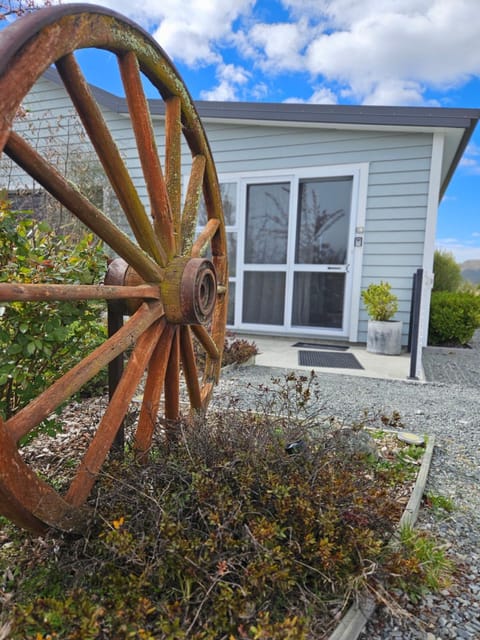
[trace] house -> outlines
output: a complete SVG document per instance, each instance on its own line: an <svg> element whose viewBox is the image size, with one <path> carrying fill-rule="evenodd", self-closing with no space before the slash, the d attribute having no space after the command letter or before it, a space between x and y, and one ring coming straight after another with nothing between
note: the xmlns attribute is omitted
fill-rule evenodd
<svg viewBox="0 0 480 640"><path fill-rule="evenodd" d="M480 111L464 109L215 102L197 102L197 107L207 132L222 189L229 243L230 281L229 325L237 331L366 343L367 316L359 293L372 282L388 280L399 299L398 319L404 320L403 344L407 345L412 297L412 277L418 269L424 269L417 349L426 345L436 222L438 205L476 125ZM134 151L133 137L125 100L95 87L96 98L136 179L141 197L145 195ZM54 70L48 70L25 102L30 118L54 123L67 112L67 96ZM150 102L155 125L160 133L163 126L163 101ZM122 215L113 208L110 213L122 227ZM184 166L187 173L191 156L185 152Z"/></svg>

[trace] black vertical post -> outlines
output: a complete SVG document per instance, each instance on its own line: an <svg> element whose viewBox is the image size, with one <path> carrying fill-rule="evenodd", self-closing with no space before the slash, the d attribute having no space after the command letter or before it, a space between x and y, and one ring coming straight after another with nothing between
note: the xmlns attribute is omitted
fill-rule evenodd
<svg viewBox="0 0 480 640"><path fill-rule="evenodd" d="M108 380L109 400L111 400L121 378L123 373L124 363L124 355L123 352L109 362L108 369ZM108 336L110 337L120 329L123 325L123 313L122 306L116 301L112 301L107 303ZM112 446L113 451L118 455L123 455L125 442L124 425L124 421L122 421Z"/></svg>
<svg viewBox="0 0 480 640"><path fill-rule="evenodd" d="M410 379L419 379L416 375L418 342L420 323L420 314L423 278L423 269L417 269L417 270L413 277L412 297L410 318L409 339L408 345L411 356L410 359Z"/></svg>

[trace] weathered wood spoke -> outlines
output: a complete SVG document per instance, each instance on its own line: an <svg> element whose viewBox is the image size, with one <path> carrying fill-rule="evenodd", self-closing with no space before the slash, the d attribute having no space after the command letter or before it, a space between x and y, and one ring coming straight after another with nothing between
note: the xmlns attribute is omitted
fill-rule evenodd
<svg viewBox="0 0 480 640"><path fill-rule="evenodd" d="M122 286L94 285L35 284L15 283L0 283L0 302L29 301L49 301L114 300L137 298L150 299L160 299L159 287L154 285Z"/></svg>
<svg viewBox="0 0 480 640"><path fill-rule="evenodd" d="M205 351L212 359L216 360L220 360L220 353L218 348L213 339L206 329L203 325L192 325L192 330L196 337L199 341L203 347Z"/></svg>
<svg viewBox="0 0 480 640"><path fill-rule="evenodd" d="M160 399L164 386L166 373L168 365L175 330L172 325L167 325L163 330L154 352L149 366L135 438L135 448L140 458L144 460L150 448L160 407Z"/></svg>
<svg viewBox="0 0 480 640"><path fill-rule="evenodd" d="M50 527L79 532L85 525L88 496L112 448L122 442L122 425L135 395L143 395L137 424L127 433L139 458L146 463L157 428L161 437L175 438L181 414L205 412L220 371L226 321L228 273L225 230L220 189L209 144L193 102L175 68L158 44L145 32L104 7L70 4L40 10L0 31L0 149L27 175L91 230L114 252L104 284L80 285L9 282L0 284L0 304L103 299L108 302L109 338L6 421L0 419L0 513L22 527L43 535ZM80 118L97 157L126 217L133 239L128 236L49 160L47 150L28 141L21 122L12 130L18 109L45 69L55 64L66 91L65 95ZM35 471L35 461L26 463L19 442L26 435L34 439L36 428L104 368L111 371L109 400L69 482L65 473L65 495L59 495L52 480ZM128 162L114 137L115 127L110 126L74 55L76 50L92 48L107 50L117 58L136 144L128 146ZM145 76L157 89L165 104L165 124L153 117L142 83ZM198 210L203 193L208 220L195 241ZM183 165L191 168L183 205L182 198L182 154L190 153ZM144 185L130 175L130 167L141 167ZM205 364L200 372L193 338ZM164 169L158 155L158 148L165 148ZM200 257L207 250L211 260ZM185 406L180 391L185 387Z"/></svg>
<svg viewBox="0 0 480 640"><path fill-rule="evenodd" d="M182 246L182 255L191 255L196 226L204 176L206 160L204 156L199 155L194 157L185 201L181 224Z"/></svg>
<svg viewBox="0 0 480 640"><path fill-rule="evenodd" d="M169 193L173 223L176 251L179 252L181 245L181 135L182 131L181 114L181 102L179 97L175 96L165 101L165 133L166 155L165 159L166 181L167 189Z"/></svg>
<svg viewBox="0 0 480 640"><path fill-rule="evenodd" d="M169 423L177 419L180 413L180 396L179 392L180 382L180 329L176 327L172 342L170 354L167 366L165 384L165 418L167 421L167 436L169 429Z"/></svg>
<svg viewBox="0 0 480 640"><path fill-rule="evenodd" d="M116 333L60 378L41 394L7 421L6 426L15 442L37 426L62 404L106 366L111 361L139 339L147 328L156 320L163 315L163 308L161 303L154 303L150 308L145 302L132 318Z"/></svg>
<svg viewBox="0 0 480 640"><path fill-rule="evenodd" d="M66 495L66 501L75 506L79 506L85 502L95 481L97 474L110 450L116 434L125 415L158 340L164 328L164 323L158 322L140 336L129 360L119 384L94 436Z"/></svg>
<svg viewBox="0 0 480 640"><path fill-rule="evenodd" d="M164 266L167 260L164 252L155 234L136 189L115 142L106 124L101 111L91 92L87 83L73 55L71 54L63 57L55 63L59 73L93 145L132 229L138 244L158 262Z"/></svg>
<svg viewBox="0 0 480 640"><path fill-rule="evenodd" d="M156 281L163 278L163 270L136 245L105 215L57 170L40 155L37 151L15 132L11 132L4 150L6 154L40 184L59 202L69 210L119 255L135 268L138 273L147 281Z"/></svg>
<svg viewBox="0 0 480 640"><path fill-rule="evenodd" d="M220 226L221 225L220 220L212 218L207 223L204 228L200 233L193 244L191 253L192 257L199 257L212 240Z"/></svg>
<svg viewBox="0 0 480 640"><path fill-rule="evenodd" d="M132 51L119 58L120 69L138 149L143 172L148 192L155 230L163 249L169 258L173 257L175 250L173 230L173 223L169 197L156 145L154 132L149 109L141 81L138 59Z"/></svg>
<svg viewBox="0 0 480 640"><path fill-rule="evenodd" d="M180 328L180 350L182 366L185 379L192 408L196 411L201 410L203 406L201 396L201 392L196 361L190 329L188 325Z"/></svg>

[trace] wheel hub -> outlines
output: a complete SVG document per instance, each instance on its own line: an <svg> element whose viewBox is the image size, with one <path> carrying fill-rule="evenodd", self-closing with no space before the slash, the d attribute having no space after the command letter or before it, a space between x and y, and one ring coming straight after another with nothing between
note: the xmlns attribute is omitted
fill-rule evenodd
<svg viewBox="0 0 480 640"><path fill-rule="evenodd" d="M177 324L204 324L210 320L215 306L217 291L217 278L214 266L209 259L180 257L172 260L166 268L164 280L160 283L161 297L165 310L165 316L169 322ZM121 258L117 258L109 264L108 270L104 281L106 285L120 285L133 286L145 283L138 274ZM131 314L135 312L142 303L142 299L130 299L123 308L125 313Z"/></svg>

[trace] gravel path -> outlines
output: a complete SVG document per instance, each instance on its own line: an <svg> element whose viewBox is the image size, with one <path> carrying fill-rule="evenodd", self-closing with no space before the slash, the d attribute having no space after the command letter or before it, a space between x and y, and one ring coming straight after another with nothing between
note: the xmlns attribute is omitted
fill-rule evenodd
<svg viewBox="0 0 480 640"><path fill-rule="evenodd" d="M317 372L315 384L318 388L322 415L334 415L346 422L361 420L366 409L372 415L389 415L398 410L405 430L421 434L435 434L436 443L426 491L451 498L455 504L453 512L442 515L426 509L421 510L418 522L419 528L431 531L448 550L459 569L453 584L439 594L426 596L415 606L405 601L399 601L409 614L409 618L394 618L385 607L379 607L362 635L360 640L417 640L480 639L480 331L471 344L473 349L427 349L424 363L427 382L384 380ZM215 396L236 396L245 407L252 403L252 389L261 384L271 386L272 376L282 376L286 370L252 366L226 371Z"/></svg>

